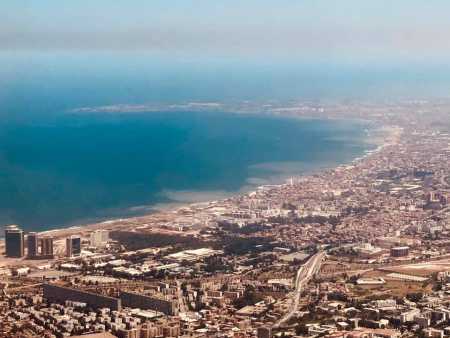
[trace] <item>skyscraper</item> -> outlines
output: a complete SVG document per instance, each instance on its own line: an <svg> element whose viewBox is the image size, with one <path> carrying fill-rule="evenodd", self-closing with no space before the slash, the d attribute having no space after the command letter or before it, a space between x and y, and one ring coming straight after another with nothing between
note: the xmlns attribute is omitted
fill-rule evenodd
<svg viewBox="0 0 450 338"><path fill-rule="evenodd" d="M35 232L30 232L27 236L27 241L28 257L32 259L32 258L36 258L38 255L38 234Z"/></svg>
<svg viewBox="0 0 450 338"><path fill-rule="evenodd" d="M109 238L109 232L106 230L96 230L90 234L90 244L95 247L105 246Z"/></svg>
<svg viewBox="0 0 450 338"><path fill-rule="evenodd" d="M66 239L66 255L67 257L78 256L81 254L81 238L78 236L71 236Z"/></svg>
<svg viewBox="0 0 450 338"><path fill-rule="evenodd" d="M5 228L5 250L6 256L11 257L24 257L24 232L16 225L11 225L6 227Z"/></svg>
<svg viewBox="0 0 450 338"><path fill-rule="evenodd" d="M40 239L41 252L41 256L44 258L53 258L54 255L53 250L53 238L51 237L44 237Z"/></svg>

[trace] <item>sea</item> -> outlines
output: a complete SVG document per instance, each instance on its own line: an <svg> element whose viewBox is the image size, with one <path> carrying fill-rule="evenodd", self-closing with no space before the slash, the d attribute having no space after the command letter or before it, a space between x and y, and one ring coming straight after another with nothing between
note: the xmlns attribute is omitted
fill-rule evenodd
<svg viewBox="0 0 450 338"><path fill-rule="evenodd" d="M181 55L158 55L142 53L94 52L4 52L0 56L0 224L18 224L27 230L39 231L149 213L169 206L223 198L254 189L259 185L282 183L289 177L304 175L352 161L377 146L367 141L368 122L347 120L297 119L258 113L246 114L239 111L215 109L176 109L177 105L195 102L224 102L237 107L243 102L256 104L296 99L310 100L356 98L378 88L385 88L389 78L402 79L400 69L395 76L389 68L384 78L376 69L377 78L369 71L356 67L303 63L298 61L222 59ZM126 109L130 106L141 105L142 109ZM97 107L125 107L111 110ZM405 79L412 82L410 73Z"/></svg>

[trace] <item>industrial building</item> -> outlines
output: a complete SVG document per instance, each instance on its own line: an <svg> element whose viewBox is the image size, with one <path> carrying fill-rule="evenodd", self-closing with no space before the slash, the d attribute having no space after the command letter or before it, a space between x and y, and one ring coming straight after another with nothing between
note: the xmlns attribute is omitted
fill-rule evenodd
<svg viewBox="0 0 450 338"><path fill-rule="evenodd" d="M393 257L407 257L409 254L409 247L407 246L399 246L397 247L392 247L390 250L390 255Z"/></svg>

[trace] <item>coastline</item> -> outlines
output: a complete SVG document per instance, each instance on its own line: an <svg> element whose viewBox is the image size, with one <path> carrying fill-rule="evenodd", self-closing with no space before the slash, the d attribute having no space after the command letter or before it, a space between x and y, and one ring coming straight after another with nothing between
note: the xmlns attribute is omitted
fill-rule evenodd
<svg viewBox="0 0 450 338"><path fill-rule="evenodd" d="M343 118L337 124L325 117L301 118L264 113L258 114L240 114L225 112L176 112L167 114L163 111L157 114L138 114L131 116L111 116L105 113L100 116L67 117L62 112L50 117L42 116L42 121L13 122L9 128L13 130L5 140L5 148L16 156L9 161L15 166L6 166L6 187L13 186L11 197L2 203L2 224L17 224L26 231L42 231L101 222L105 220L134 217L156 212L173 206L195 202L197 198L184 198L188 195L199 195L199 200L206 201L202 195L213 195L212 199L220 199L244 192L261 184L282 183L285 178L299 174L308 174L317 168L324 170L347 162L360 155L367 149L365 129L367 125L352 121L353 117ZM24 132L30 133L28 143L36 144L36 150L30 153L20 147L20 135ZM297 167L289 173L284 172L290 160ZM57 145L48 140L59 135L61 139ZM281 167L273 169L261 167L273 163ZM73 140L84 135L80 142ZM20 196L16 191L24 191Z"/></svg>
<svg viewBox="0 0 450 338"><path fill-rule="evenodd" d="M87 233L100 229L106 229L111 231L123 229L132 224L146 223L149 219L159 215L170 214L175 214L181 209L194 207L201 205L215 203L231 198L238 198L239 196L248 195L257 190L269 188L280 188L288 184L285 178L284 183L268 184L264 184L256 186L244 191L230 192L230 196L222 199L181 203L165 203L161 205L148 206L155 209L153 212L143 214L131 217L116 218L90 223L80 223L67 227L51 229L38 232L39 235L52 236L57 240L74 234ZM297 176L292 176L292 180L306 180L315 175L320 175L350 167L365 160L367 158L382 151L385 147L395 144L397 139L401 134L400 128L395 126L379 125L375 130L380 136L374 138L367 135L365 142L376 146L376 148L371 150L366 150L363 155L353 159L349 162L317 169ZM3 246L3 238L1 238L0 246ZM364 120L373 123L377 122L369 120ZM347 121L352 119L343 119Z"/></svg>

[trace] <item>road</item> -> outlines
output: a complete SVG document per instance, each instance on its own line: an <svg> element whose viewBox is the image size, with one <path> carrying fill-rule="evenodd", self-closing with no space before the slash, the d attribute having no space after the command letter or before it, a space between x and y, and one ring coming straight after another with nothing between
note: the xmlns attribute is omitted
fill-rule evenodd
<svg viewBox="0 0 450 338"><path fill-rule="evenodd" d="M320 269L325 253L321 251L309 258L309 259L305 264L301 266L297 272L295 283L295 291L292 293L293 301L288 312L275 323L273 327L275 328L280 326L291 318L298 309L303 288L309 281Z"/></svg>

